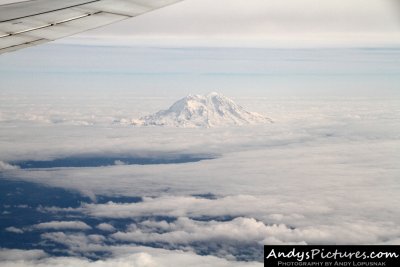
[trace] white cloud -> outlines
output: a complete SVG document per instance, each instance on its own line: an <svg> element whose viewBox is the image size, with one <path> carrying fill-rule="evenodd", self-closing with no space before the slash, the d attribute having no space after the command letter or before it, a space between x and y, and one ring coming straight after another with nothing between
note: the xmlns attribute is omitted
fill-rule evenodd
<svg viewBox="0 0 400 267"><path fill-rule="evenodd" d="M240 245L247 242L260 243L274 243L285 244L296 243L319 244L375 244L397 239L400 235L400 228L396 225L397 215L389 217L371 216L370 210L377 212L383 203L375 203L376 207L371 205L369 210L354 212L360 205L349 201L345 210L339 202L337 206L328 203L322 204L322 200L312 202L299 199L295 202L284 200L275 196L258 196L240 195L212 199L178 196L170 196L155 198L144 198L142 202L129 204L115 203L110 202L106 204L86 204L76 210L51 208L50 212L81 212L91 217L117 219L159 217L176 217L177 221L171 223L147 220L134 224L125 232L120 231L112 235L116 240L148 243L157 242L173 244L188 244L198 241L204 242L208 241L237 244L232 240L238 241ZM390 207L386 207L388 212L395 209L395 204ZM215 220L205 222L197 221L198 220ZM231 233L242 233L240 236ZM224 219L229 221L214 221Z"/></svg>
<svg viewBox="0 0 400 267"><path fill-rule="evenodd" d="M308 218L326 215L332 212L332 208L321 203L299 200L295 203L286 201L281 199L275 199L275 195L270 197L266 196L238 195L221 197L216 199L209 199L187 196L169 196L154 198L144 197L143 202L126 204L109 202L105 204L86 204L75 210L86 214L90 216L104 218L131 218L153 216L184 217L192 217L196 218L207 217L215 218L227 216L235 217L246 216L255 218L270 223L285 223L297 225ZM50 211L57 212L56 208L50 208ZM72 211L70 210L61 209L61 211Z"/></svg>
<svg viewBox="0 0 400 267"><path fill-rule="evenodd" d="M95 227L103 231L108 232L112 232L116 231L115 227L113 225L106 223L101 223L99 224Z"/></svg>
<svg viewBox="0 0 400 267"><path fill-rule="evenodd" d="M264 223L251 218L246 218L240 217L228 222L210 221L205 222L199 221L195 221L188 218L180 218L176 221L171 223L164 221L159 222L151 221L146 221L142 222L138 225L132 225L128 232L117 232L110 237L118 240L135 242L150 243L157 242L172 244L188 244L196 242L209 242L215 244L223 244L233 246L246 246L250 244L255 245L263 243L264 239L275 238L279 241L279 235L286 234L290 235L290 232L295 232L298 230L292 230L283 225L265 225ZM304 240L287 242L305 244ZM162 230L166 232L158 233L157 230ZM280 243L287 243L284 241L280 240Z"/></svg>
<svg viewBox="0 0 400 267"><path fill-rule="evenodd" d="M104 236L98 235L86 235L82 233L75 233L53 232L50 232L41 234L41 238L47 241L52 243L61 244L69 248L62 251L65 253L71 255L93 256L92 253L99 252L108 251L107 247L102 245L106 239Z"/></svg>
<svg viewBox="0 0 400 267"><path fill-rule="evenodd" d="M126 163L120 160L116 160L114 163L114 165L126 165Z"/></svg>
<svg viewBox="0 0 400 267"><path fill-rule="evenodd" d="M1 158L10 162L23 156L27 158L47 158L64 157L85 152L101 155L126 152L144 153L191 152L222 154L220 158L214 160L185 164L137 166L119 166L92 168L72 168L30 171L26 170L12 170L7 173L7 179L17 179L86 192L91 195L122 196L144 197L141 203L125 203L85 204L76 209L43 208L39 210L56 213L61 210L70 215L85 215L98 219L100 223L113 223L113 220L135 218L136 224L126 229L119 227L117 233L104 232L104 236L79 233L46 233L41 236L46 243L64 244L67 248L65 252L73 256L90 256L109 251L108 242L142 242L150 246L152 242L160 243L164 248L196 251L196 243L220 243L223 251L217 252L217 261L226 264L240 244L289 243L350 243L354 244L397 243L400 235L398 207L400 203L397 181L399 176L399 119L398 99L335 99L321 100L253 98L241 98L239 102L272 117L276 123L267 127L210 129L137 129L104 123L86 127L56 124L46 127L39 123L11 119L30 107L24 106L14 109L12 102L6 111L14 110L15 114L4 112L11 120L3 121ZM128 116L136 102L147 110L158 109L171 102L171 98L158 100L157 105L148 105L154 101L134 98L123 100L129 108L116 112ZM68 118L87 116L92 110L82 105L80 112ZM79 103L68 100L65 109L71 111L79 107ZM175 217L178 221L154 221L159 216ZM111 108L97 112L105 116ZM151 253L153 261L162 266L156 257ZM58 104L54 104L52 112L57 112ZM97 105L105 102L97 98ZM15 132L15 126L23 130ZM104 259L109 262L116 258Z"/></svg>
<svg viewBox="0 0 400 267"><path fill-rule="evenodd" d="M9 249L1 248L0 251L0 262L10 262L22 260L26 261L37 260L48 256L44 251L40 250L29 250Z"/></svg>
<svg viewBox="0 0 400 267"><path fill-rule="evenodd" d="M24 229L23 231L22 229L11 226L12 227L8 227L4 229L8 232L19 234L23 234L24 233Z"/></svg>
<svg viewBox="0 0 400 267"><path fill-rule="evenodd" d="M18 167L7 163L6 162L0 161L0 171L13 170L18 169Z"/></svg>
<svg viewBox="0 0 400 267"><path fill-rule="evenodd" d="M91 229L91 227L85 223L80 221L52 221L50 222L40 223L33 226L31 226L35 229L46 230L54 229L53 230L67 229L72 230L87 230Z"/></svg>
<svg viewBox="0 0 400 267"><path fill-rule="evenodd" d="M133 204L117 204L111 203L104 205L87 205L81 210L92 216L114 218L134 218L150 216L168 216L178 217L177 221L173 223L145 221L136 226L126 233L119 232L113 235L115 239L142 242L160 242L184 244L189 242L212 240L216 242L231 239L243 242L275 243L293 243L326 244L345 243L364 244L377 243L396 238L400 235L400 228L393 222L388 222L378 219L374 221L366 222L368 216L357 219L353 216L345 215L339 220L330 215L334 211L328 207L320 207L300 201L295 205L291 203L276 203L272 198L244 196L239 196L213 200L179 197L164 198L147 200L141 203ZM213 221L209 222L199 222L181 216L189 216L200 218L216 218L247 216L248 218L240 217L228 222ZM156 228L167 232L157 234ZM325 217L329 220L320 220L321 216ZM233 233L242 233L237 236ZM355 207L350 205L350 210ZM148 227L154 231L148 231ZM256 221L254 217L261 221Z"/></svg>
<svg viewBox="0 0 400 267"><path fill-rule="evenodd" d="M11 253L20 259L17 261L7 258L0 262L3 267L42 267L65 266L98 267L182 267L186 266L203 267L259 267L263 264L256 262L235 262L211 256L200 256L189 252L175 251L171 251L159 249L152 249L141 247L115 247L111 249L116 255L106 260L90 261L83 258L67 257L26 257L27 254L45 253L39 251L3 250L4 253Z"/></svg>

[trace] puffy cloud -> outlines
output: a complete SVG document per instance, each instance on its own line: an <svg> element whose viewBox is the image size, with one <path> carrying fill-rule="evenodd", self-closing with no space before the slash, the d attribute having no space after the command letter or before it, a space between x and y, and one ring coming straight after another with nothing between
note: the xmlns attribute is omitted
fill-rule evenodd
<svg viewBox="0 0 400 267"><path fill-rule="evenodd" d="M108 232L112 232L116 231L115 227L113 225L106 223L101 223L99 224L95 227L103 231Z"/></svg>
<svg viewBox="0 0 400 267"><path fill-rule="evenodd" d="M348 209L344 210L341 205L336 206L329 202L322 205L321 201L312 203L308 200L300 199L296 202L290 201L286 202L274 196L261 196L240 195L208 199L189 196L168 196L156 198L143 198L143 202L135 203L127 203L85 204L76 209L62 209L50 208L51 212L65 212L82 213L92 217L115 219L134 219L139 222L133 225L125 232L120 231L112 235L116 240L148 243L157 242L173 244L186 244L211 240L227 244L232 243L229 237L230 233L240 232L244 234L233 238L245 243L252 239L256 243L296 243L319 244L334 244L341 243L364 244L379 243L394 240L400 235L400 228L396 225L397 215L383 219L379 216L372 217L368 210L355 214L354 210L360 205L348 203ZM178 218L173 222L145 220L150 217L159 217ZM224 230L218 233L219 229L228 229L224 237ZM369 207L379 209L380 205ZM396 207L388 207L388 211Z"/></svg>
<svg viewBox="0 0 400 267"><path fill-rule="evenodd" d="M94 217L111 218L130 218L152 216L161 216L180 217L184 216L197 217L217 217L230 216L237 217L242 215L255 217L266 220L276 222L281 222L287 219L301 219L301 215L297 213L302 206L303 208L300 213L310 215L326 214L332 211L330 207L325 205L312 206L312 202L301 200L297 203L277 201L273 197L254 195L235 195L231 196L217 197L213 199L204 198L192 196L165 196L153 198L149 197L144 197L142 202L134 203L118 203L110 202L103 204L83 204L81 208L75 209L59 209L58 211L78 211ZM49 208L50 211L57 211L56 208Z"/></svg>
<svg viewBox="0 0 400 267"><path fill-rule="evenodd" d="M292 227L282 224L273 224L269 225L251 218L238 217L230 221L197 221L186 218L180 218L174 222L170 223L164 222L144 221L137 225L132 225L128 232L117 232L111 236L116 239L127 241L148 243L159 242L173 244L185 244L199 242L209 242L225 244L229 244L232 246L244 246L248 244L348 244L365 244L378 243L395 237L400 235L400 227L393 224L374 224L363 222L344 223L340 222L329 225L311 225L303 227Z"/></svg>
<svg viewBox="0 0 400 267"><path fill-rule="evenodd" d="M49 229L58 230L62 229L77 230L87 230L91 229L91 227L85 223L80 221L53 221L49 222L41 223L31 226L35 229L44 230L51 230Z"/></svg>
<svg viewBox="0 0 400 267"><path fill-rule="evenodd" d="M82 256L98 258L96 252L102 252L110 250L102 245L106 239L104 236L98 235L86 235L82 233L75 233L53 232L49 232L47 233L41 234L41 238L48 242L50 241L54 243L64 245L67 249L62 250L65 254L74 255L82 255Z"/></svg>
<svg viewBox="0 0 400 267"><path fill-rule="evenodd" d="M82 213L92 217L115 219L133 219L138 222L131 225L126 232L120 231L111 235L115 240L150 244L157 243L164 243L171 247L186 245L192 246L197 243L219 243L241 255L238 251L243 244L250 243L256 246L260 244L287 244L296 243L319 244L376 244L397 239L400 235L400 228L396 223L396 215L390 219L383 219L378 216L372 218L368 210L357 215L352 211L359 205L348 204L349 210L339 212L337 207L301 200L295 203L289 202L279 202L275 197L239 195L208 199L196 197L170 196L155 198L144 198L143 202L126 204L109 202L105 204L86 204L76 209L62 209L50 208L51 212L65 212ZM171 218L172 222L145 219L165 217Z"/></svg>
<svg viewBox="0 0 400 267"><path fill-rule="evenodd" d="M12 227L8 227L4 229L8 232L19 234L20 234L24 233L24 229L23 231L22 229L11 226Z"/></svg>
<svg viewBox="0 0 400 267"><path fill-rule="evenodd" d="M110 247L109 249L113 252L113 256L104 260L90 261L84 258L72 257L53 257L47 256L43 251L37 250L12 250L6 249L0 250L0 260L1 266L8 267L42 267L65 266L100 267L182 267L186 266L203 267L226 267L230 266L237 267L260 267L263 265L258 262L236 262L212 256L201 256L190 252L176 251L172 251L160 249L154 249L143 247L122 247Z"/></svg>
<svg viewBox="0 0 400 267"><path fill-rule="evenodd" d="M0 251L0 262L10 262L23 260L26 261L37 260L48 256L44 251L40 250L29 250L9 249L1 248Z"/></svg>
<svg viewBox="0 0 400 267"><path fill-rule="evenodd" d="M11 164L1 161L0 162L0 171L13 170L18 169L18 166L11 165Z"/></svg>
<svg viewBox="0 0 400 267"><path fill-rule="evenodd" d="M246 218L241 217L228 221L197 221L186 218L178 218L176 221L169 223L165 221L144 221L136 225L131 225L129 232L120 232L114 233L111 237L118 240L125 241L145 243L152 243L183 244L195 244L202 243L218 245L222 247L226 250L234 251L236 246L240 250L244 247L255 246L259 246L258 250L262 252L261 245L268 239L274 239L282 243L296 243L305 244L306 242L300 238L291 238L290 235L295 236L299 230L295 229L291 229L284 225L267 225L252 218ZM212 251L211 253L218 253L218 251ZM248 249L245 253L249 253ZM236 251L236 254L241 253Z"/></svg>

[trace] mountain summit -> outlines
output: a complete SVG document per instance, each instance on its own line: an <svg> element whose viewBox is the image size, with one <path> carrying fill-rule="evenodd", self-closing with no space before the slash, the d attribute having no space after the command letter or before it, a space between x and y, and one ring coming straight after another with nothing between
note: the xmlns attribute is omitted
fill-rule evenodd
<svg viewBox="0 0 400 267"><path fill-rule="evenodd" d="M273 122L268 118L259 114L247 111L242 107L233 102L232 100L220 94L214 92L206 95L189 95L186 97L177 101L168 110L162 110L152 115L146 116L138 120L133 121L133 125L144 126L159 126L182 127L186 127L190 128L197 127L213 127L238 125L236 126Z"/></svg>

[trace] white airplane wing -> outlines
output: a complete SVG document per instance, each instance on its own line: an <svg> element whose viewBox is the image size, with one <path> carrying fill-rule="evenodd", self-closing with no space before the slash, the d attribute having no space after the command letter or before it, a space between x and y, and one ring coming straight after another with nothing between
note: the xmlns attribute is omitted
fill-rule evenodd
<svg viewBox="0 0 400 267"><path fill-rule="evenodd" d="M29 1L15 3L4 5L0 5L0 54L52 41L64 37L133 17L180 1L182 0L33 0Z"/></svg>

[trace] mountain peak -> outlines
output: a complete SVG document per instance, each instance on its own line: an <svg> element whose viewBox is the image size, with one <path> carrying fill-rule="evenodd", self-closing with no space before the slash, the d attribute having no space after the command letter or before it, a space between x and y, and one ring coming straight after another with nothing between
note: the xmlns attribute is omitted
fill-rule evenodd
<svg viewBox="0 0 400 267"><path fill-rule="evenodd" d="M146 116L132 123L135 125L142 126L161 126L184 127L207 127L207 128L220 126L245 125L272 122L269 118L259 114L247 111L230 99L221 94L214 92L212 92L206 95L189 95L175 102L169 109L160 111L152 115Z"/></svg>

